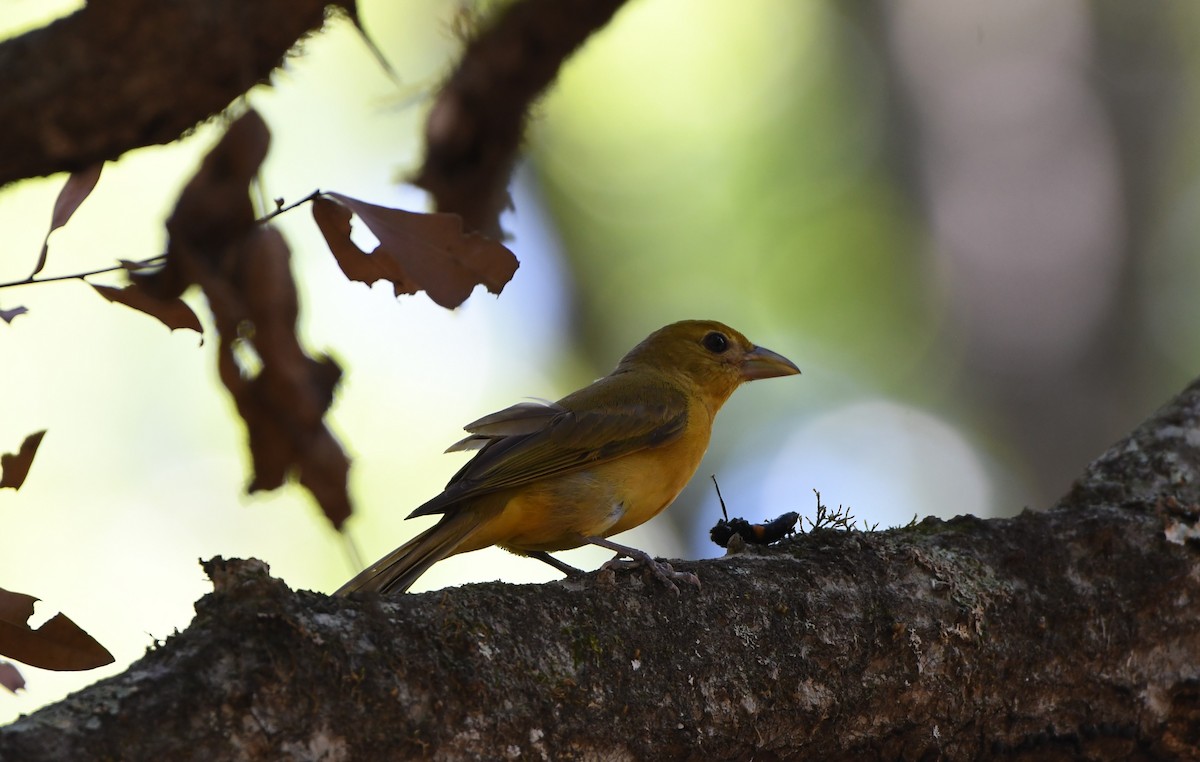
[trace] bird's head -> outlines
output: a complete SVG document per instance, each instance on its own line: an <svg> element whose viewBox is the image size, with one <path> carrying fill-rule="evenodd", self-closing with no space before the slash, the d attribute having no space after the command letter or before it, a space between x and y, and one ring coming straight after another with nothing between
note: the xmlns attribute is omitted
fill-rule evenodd
<svg viewBox="0 0 1200 762"><path fill-rule="evenodd" d="M800 370L788 359L770 350L754 345L741 333L717 321L701 320L688 320L671 324L656 331L635 347L621 360L617 371L646 368L673 376L693 385L718 408L742 382L758 379L799 374Z"/></svg>

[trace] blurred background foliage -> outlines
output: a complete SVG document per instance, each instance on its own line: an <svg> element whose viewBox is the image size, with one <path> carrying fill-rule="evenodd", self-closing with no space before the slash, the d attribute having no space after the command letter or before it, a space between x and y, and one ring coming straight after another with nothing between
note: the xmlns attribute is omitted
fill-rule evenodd
<svg viewBox="0 0 1200 762"><path fill-rule="evenodd" d="M705 533L720 514L708 475L716 473L732 513L759 521L789 510L813 513L813 488L868 523L900 525L916 515L1003 515L1050 506L1084 465L1200 371L1200 221L1199 5L1181 0L1151 4L1017 0L797 3L784 0L633 0L567 67L533 114L506 224L522 268L499 299L480 290L457 312L344 281L303 209L280 217L301 285L303 337L312 350L332 352L348 371L332 418L353 458L351 532L370 561L421 528L402 521L409 509L438 491L462 459L439 454L465 422L526 396L556 398L604 373L648 331L683 317L719 318L799 363L804 376L751 385L727 405L700 473L672 510L626 539L662 556L717 556ZM101 299L80 283L0 289L0 306L31 310L0 330L0 450L11 451L34 429L50 429L23 490L0 495L6 548L0 560L0 586L33 594L67 613L118 656L113 668L73 676L27 669L28 693L0 699L0 722L122 667L190 619L192 602L207 590L196 557L259 556L293 586L331 591L352 572L335 535L298 487L247 499L243 430L215 377L212 346ZM305 42L274 81L247 96L275 134L260 194L293 200L321 187L390 206L425 209L425 196L401 181L420 164L423 114L482 8L449 0L361 1L363 23L403 79L390 82L344 20ZM215 121L174 145L135 152L106 167L96 192L52 242L48 274L77 272L159 253L176 194L223 126ZM62 177L22 182L0 190L1 282L24 278L36 257ZM551 569L492 550L448 560L422 580L420 590L471 580L533 581L554 578ZM5 36L36 27L78 4L7 0L0 8ZM582 550L570 562L594 567L605 555Z"/></svg>

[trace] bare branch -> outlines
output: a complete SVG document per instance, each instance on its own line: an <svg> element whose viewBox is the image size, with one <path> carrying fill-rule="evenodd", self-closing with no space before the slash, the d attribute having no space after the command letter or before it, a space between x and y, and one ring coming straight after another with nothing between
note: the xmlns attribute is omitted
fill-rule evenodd
<svg viewBox="0 0 1200 762"><path fill-rule="evenodd" d="M427 154L415 182L433 194L438 211L459 213L467 230L476 230L498 239L502 237L498 216L510 204L507 186L530 105L555 78L560 66L591 34L605 25L625 0L522 0L505 9L489 28L472 41L454 74L439 93L426 123Z"/></svg>
<svg viewBox="0 0 1200 762"><path fill-rule="evenodd" d="M118 264L81 272L54 276L34 277L29 277L19 280L4 282L0 282L0 289L12 288L16 287L74 280L85 280L89 277L134 269L150 268L162 264L165 260L165 255L160 254L145 260L134 262L126 261Z"/></svg>
<svg viewBox="0 0 1200 762"><path fill-rule="evenodd" d="M336 3L325 0L95 0L73 15L0 44L0 69L5 86L0 89L0 185L23 178L80 170L142 146L168 143L221 110L254 85L265 81L299 39L323 26L326 6L354 7L352 0Z"/></svg>

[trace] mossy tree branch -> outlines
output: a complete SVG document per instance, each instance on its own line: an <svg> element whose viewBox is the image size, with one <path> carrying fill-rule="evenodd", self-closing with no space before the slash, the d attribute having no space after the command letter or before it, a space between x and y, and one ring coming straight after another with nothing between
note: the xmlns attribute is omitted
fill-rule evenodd
<svg viewBox="0 0 1200 762"><path fill-rule="evenodd" d="M874 533L822 531L796 536L767 552L679 565L700 575L705 587L676 596L633 577L520 586L492 583L417 595L339 599L289 589L254 562L208 562L216 590L198 603L194 624L125 672L0 730L0 758L346 759L547 757L552 758L824 758L1178 759L1200 750L1200 559L1196 538L1200 511L1200 388L1197 383L1094 463L1062 502L1049 511L990 521L966 517Z"/></svg>

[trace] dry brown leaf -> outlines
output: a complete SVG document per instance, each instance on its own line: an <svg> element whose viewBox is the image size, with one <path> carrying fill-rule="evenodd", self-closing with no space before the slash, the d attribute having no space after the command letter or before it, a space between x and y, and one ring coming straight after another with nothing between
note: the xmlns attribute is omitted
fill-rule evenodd
<svg viewBox="0 0 1200 762"><path fill-rule="evenodd" d="M189 306L178 297L166 300L154 296L136 282L122 288L91 284L98 293L109 301L119 303L154 317L172 330L186 328L201 333L203 329L198 318Z"/></svg>
<svg viewBox="0 0 1200 762"><path fill-rule="evenodd" d="M512 278L519 264L515 256L502 243L481 234L464 232L461 219L457 215L442 213L422 214L375 205L337 193L326 193L314 203L314 216L334 255L348 278L370 284L381 279L392 281L396 295L423 290L439 305L452 309L460 305L479 283L497 295ZM370 254L364 253L349 238L349 216L333 209L332 202L356 214L381 243Z"/></svg>
<svg viewBox="0 0 1200 762"><path fill-rule="evenodd" d="M48 243L50 235L56 230L63 227L96 186L101 174L103 162L72 173L67 179L56 200L49 229L45 237L39 257L30 277L36 276L44 268L48 255Z"/></svg>
<svg viewBox="0 0 1200 762"><path fill-rule="evenodd" d="M196 173L185 187L167 224L170 240L164 266L150 272L143 272L127 267L131 282L141 285L150 295L163 300L179 297L191 284L199 282L201 270L216 267L225 248L245 235L255 225L255 215L248 198L248 187L269 147L269 131L257 112L249 111L230 126L225 135L207 154Z"/></svg>
<svg viewBox="0 0 1200 762"><path fill-rule="evenodd" d="M323 428L308 442L299 465L299 482L312 494L335 529L341 529L345 520L352 514L352 508L348 494L348 477L350 462L340 445L327 428ZM332 360L325 359L332 364Z"/></svg>
<svg viewBox="0 0 1200 762"><path fill-rule="evenodd" d="M7 591L0 588L0 621L12 622L24 625L34 612L34 605L39 599L29 595Z"/></svg>
<svg viewBox="0 0 1200 762"><path fill-rule="evenodd" d="M289 263L290 255L281 236L270 227L255 231L240 246L232 282L240 297L243 335L246 324L253 326L252 336L240 340L251 343L262 365L257 375L247 379L236 365L231 341L221 340L222 379L234 398L240 415L246 421L255 473L248 491L278 488L292 474L312 493L335 528L339 528L351 512L347 484L349 461L322 419L332 401L342 370L330 357L312 358L305 353L295 334L298 303ZM218 324L225 321L218 313Z"/></svg>
<svg viewBox="0 0 1200 762"><path fill-rule="evenodd" d="M62 613L58 613L35 630L29 627L28 620L38 599L31 596L0 589L0 654L35 667L59 671L74 671L90 669L114 662L112 655L94 639Z"/></svg>
<svg viewBox="0 0 1200 762"><path fill-rule="evenodd" d="M13 693L25 687L25 682L23 677L16 666L10 662L4 661L0 661L0 685Z"/></svg>
<svg viewBox="0 0 1200 762"><path fill-rule="evenodd" d="M249 111L231 125L224 136L205 157L197 173L185 187L167 225L172 238L183 237L193 246L203 246L216 250L240 238L255 223L255 212L249 200L249 184L255 177L269 147L270 133L264 121L255 111Z"/></svg>
<svg viewBox="0 0 1200 762"><path fill-rule="evenodd" d="M43 430L26 436L17 454L6 454L0 455L0 488L10 488L17 490L23 485L37 450L46 432Z"/></svg>
<svg viewBox="0 0 1200 762"><path fill-rule="evenodd" d="M269 226L256 224L248 188L266 151L270 135L261 119L252 111L229 128L185 188L167 226L171 239L165 267L146 278L148 290L159 296L176 296L194 282L203 290L219 333L218 372L246 425L254 473L248 491L276 488L293 476L315 496L328 519L338 528L351 512L347 483L349 460L323 421L342 371L333 360L308 356L296 336L298 298L290 267L290 253L281 235ZM248 355L256 357L253 370L242 367L237 360Z"/></svg>
<svg viewBox="0 0 1200 762"><path fill-rule="evenodd" d="M28 312L27 308L19 305L18 307L7 309L0 308L0 318L9 324L18 316Z"/></svg>
<svg viewBox="0 0 1200 762"><path fill-rule="evenodd" d="M343 272L350 280L362 282L370 285L381 279L392 282L395 296L417 293L421 288L407 274L401 264L395 259L384 255L375 256L361 250L350 238L352 212L341 204L329 199L319 197L313 201L313 216L331 251Z"/></svg>

